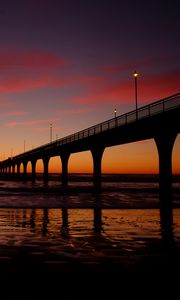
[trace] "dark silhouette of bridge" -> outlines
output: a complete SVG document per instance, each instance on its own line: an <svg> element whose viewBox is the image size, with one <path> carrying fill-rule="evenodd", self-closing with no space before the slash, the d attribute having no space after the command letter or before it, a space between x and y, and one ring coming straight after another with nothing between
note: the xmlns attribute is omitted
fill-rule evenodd
<svg viewBox="0 0 180 300"><path fill-rule="evenodd" d="M23 164L23 175L26 176L27 172L27 165L30 161L32 165L32 177L35 178L36 172L36 164L37 160L42 159L44 167L44 179L48 180L48 164L51 157L60 156L62 163L62 182L65 186L68 182L68 161L71 154L88 150L92 153L94 169L94 185L96 188L100 187L101 181L101 161L103 153L106 147L150 139L154 139L156 144L159 155L159 173L162 181L169 181L172 172L171 169L171 159L173 146L177 135L180 131L180 93L179 93L150 104L124 114L78 132L60 139L51 142L0 162L0 172L2 173L15 174L15 165L16 167L16 173L20 174L20 165Z"/></svg>
<svg viewBox="0 0 180 300"><path fill-rule="evenodd" d="M144 106L124 114L101 123L60 139L51 142L13 157L0 162L0 170L1 174L7 174L16 175L20 174L20 165L23 164L23 176L26 177L27 171L27 164L31 161L32 169L32 178L35 179L36 173L36 164L37 160L42 159L44 168L44 180L48 181L48 164L51 157L60 156L62 163L62 185L66 186L68 182L68 161L71 154L88 150L90 150L93 158L93 181L95 190L99 191L101 187L101 162L104 151L106 147L150 139L154 139L156 144L159 156L159 180L160 202L161 213L166 216L171 210L172 200L171 202L172 190L172 152L174 143L178 133L180 132L180 93L168 97Z"/></svg>

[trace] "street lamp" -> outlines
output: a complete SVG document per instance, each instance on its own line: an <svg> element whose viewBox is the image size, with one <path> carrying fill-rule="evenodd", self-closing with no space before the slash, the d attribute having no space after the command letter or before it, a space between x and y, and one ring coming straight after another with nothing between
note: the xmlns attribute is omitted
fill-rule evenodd
<svg viewBox="0 0 180 300"><path fill-rule="evenodd" d="M114 116L116 119L116 115L117 111L115 107L114 112Z"/></svg>
<svg viewBox="0 0 180 300"><path fill-rule="evenodd" d="M138 116L137 114L137 110L138 108L137 105L137 78L139 75L135 70L133 74L135 81L135 100L136 114L136 120Z"/></svg>
<svg viewBox="0 0 180 300"><path fill-rule="evenodd" d="M117 118L116 117L117 109L115 107L114 112L115 122L115 126L117 126Z"/></svg>

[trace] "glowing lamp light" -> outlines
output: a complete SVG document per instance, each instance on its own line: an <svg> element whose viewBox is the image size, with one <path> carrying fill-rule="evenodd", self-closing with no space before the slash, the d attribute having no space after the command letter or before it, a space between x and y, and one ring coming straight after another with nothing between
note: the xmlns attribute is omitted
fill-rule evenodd
<svg viewBox="0 0 180 300"><path fill-rule="evenodd" d="M139 75L135 70L133 74L134 77L138 77Z"/></svg>
<svg viewBox="0 0 180 300"><path fill-rule="evenodd" d="M134 70L133 77L134 75L135 89L135 98L136 112L136 121L138 119L138 115L137 108L138 110L137 99L137 77L140 75L135 71Z"/></svg>

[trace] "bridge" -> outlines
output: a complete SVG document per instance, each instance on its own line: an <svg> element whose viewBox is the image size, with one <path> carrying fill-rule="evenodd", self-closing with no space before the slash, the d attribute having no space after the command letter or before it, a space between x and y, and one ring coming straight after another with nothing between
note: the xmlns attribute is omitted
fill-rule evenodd
<svg viewBox="0 0 180 300"><path fill-rule="evenodd" d="M48 181L48 164L51 157L60 156L62 163L62 185L66 186L68 182L68 161L71 154L74 153L90 150L93 160L93 180L95 192L101 190L101 162L104 151L106 147L150 139L154 139L156 144L159 158L159 180L160 202L161 213L167 212L171 211L172 185L172 154L173 146L177 136L180 131L180 93L178 93L141 107L139 109L131 111L75 133L15 156L0 162L0 175L10 174L16 176L20 175L20 165L23 164L23 176L26 177L27 173L27 165L29 161L32 166L32 178L34 181L36 174L36 166L37 160L42 159L44 168L44 180Z"/></svg>
<svg viewBox="0 0 180 300"><path fill-rule="evenodd" d="M88 150L91 150L93 161L93 175L95 188L100 187L101 181L101 162L104 150L108 147L139 141L150 139L154 139L157 146L159 157L159 173L161 181L169 181L172 172L171 170L172 150L177 135L180 131L180 93L168 97L144 106L124 114L75 133L33 149L0 162L0 174L20 174L20 165L23 164L23 175L26 176L27 172L27 166L28 162L31 162L32 168L32 178L34 179L36 175L36 164L37 160L42 159L44 167L44 179L48 181L48 164L51 157L60 156L62 163L62 184L65 185L68 183L68 161L71 154Z"/></svg>
<svg viewBox="0 0 180 300"><path fill-rule="evenodd" d="M62 185L66 186L68 182L68 161L71 154L88 150L90 150L93 158L93 176L94 190L98 192L101 188L101 162L104 151L106 147L150 139L154 139L156 144L159 158L159 180L160 202L160 209L161 221L166 232L170 231L170 227L172 223L172 154L173 146L177 136L180 131L180 93L178 93L141 107L137 109L85 129L52 142L45 144L41 146L0 162L0 175L9 174L17 176L20 175L20 165L23 164L23 176L26 177L27 171L27 165L29 161L32 166L32 178L34 181L36 174L36 166L37 160L42 159L44 168L44 180L48 181L48 164L51 157L60 156L62 163Z"/></svg>

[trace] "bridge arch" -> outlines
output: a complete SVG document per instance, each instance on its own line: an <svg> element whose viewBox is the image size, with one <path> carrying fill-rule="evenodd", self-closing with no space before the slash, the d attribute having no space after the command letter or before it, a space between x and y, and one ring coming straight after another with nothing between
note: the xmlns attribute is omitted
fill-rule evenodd
<svg viewBox="0 0 180 300"><path fill-rule="evenodd" d="M32 174L32 165L31 161L28 161L27 166L27 172L28 174Z"/></svg>
<svg viewBox="0 0 180 300"><path fill-rule="evenodd" d="M24 169L23 162L20 163L20 169L19 167L20 174L23 174Z"/></svg>
<svg viewBox="0 0 180 300"><path fill-rule="evenodd" d="M102 173L117 173L121 174L125 173L144 174L158 174L158 156L157 149L155 143L153 139L149 139L143 141L135 142L127 144L110 147L105 148L102 160Z"/></svg>
<svg viewBox="0 0 180 300"><path fill-rule="evenodd" d="M16 163L14 169L15 174L19 173L18 172L18 165Z"/></svg>
<svg viewBox="0 0 180 300"><path fill-rule="evenodd" d="M37 159L36 164L36 165L35 169L36 175L42 175L44 171L44 167L43 160L41 157L41 159Z"/></svg>
<svg viewBox="0 0 180 300"><path fill-rule="evenodd" d="M180 147L180 134L178 134L175 141L172 153L172 173L175 174L180 174L180 155L179 151Z"/></svg>
<svg viewBox="0 0 180 300"><path fill-rule="evenodd" d="M10 163L9 167L9 171L8 171L11 175L13 172L13 167Z"/></svg>
<svg viewBox="0 0 180 300"><path fill-rule="evenodd" d="M92 157L91 152L89 149L88 151L84 151L76 153L72 153L69 158L68 167L68 172L71 173L93 173L93 161Z"/></svg>
<svg viewBox="0 0 180 300"><path fill-rule="evenodd" d="M55 173L60 174L62 171L62 164L60 156L52 156L54 157L50 157L49 164L49 173Z"/></svg>

